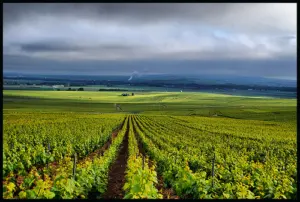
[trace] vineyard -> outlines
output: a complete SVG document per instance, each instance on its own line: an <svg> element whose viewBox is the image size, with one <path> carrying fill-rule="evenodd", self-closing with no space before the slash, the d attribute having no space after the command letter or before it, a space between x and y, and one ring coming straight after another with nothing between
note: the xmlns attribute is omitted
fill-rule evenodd
<svg viewBox="0 0 300 202"><path fill-rule="evenodd" d="M142 4L135 2L125 4L49 3L19 4L3 3L2 150L2 198L6 200L14 199L67 200L211 200L225 199L242 200L269 200L274 199L299 201L298 161L297 112L298 101L296 69L297 60L296 13L296 4L185 4Z"/></svg>
<svg viewBox="0 0 300 202"><path fill-rule="evenodd" d="M152 115L64 113L36 113L23 112L4 114L3 145L3 198L10 199L104 199L113 198L136 199L271 199L296 199L297 191L297 158L296 125L290 122L283 122L235 119L219 117Z"/></svg>

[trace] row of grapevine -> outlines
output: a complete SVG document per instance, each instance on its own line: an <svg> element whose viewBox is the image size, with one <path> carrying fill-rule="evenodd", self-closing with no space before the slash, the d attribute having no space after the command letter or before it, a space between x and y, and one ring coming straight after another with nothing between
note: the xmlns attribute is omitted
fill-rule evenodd
<svg viewBox="0 0 300 202"><path fill-rule="evenodd" d="M186 162L186 175L190 177L190 181L185 184L187 187L181 189L175 186L177 180L173 179L173 188L181 197L206 198L294 198L296 195L296 163L293 156L288 156L289 152L293 152L294 148L290 147L289 150L278 150L278 147L272 147L267 150L265 143L249 139L240 139L239 137L216 134L208 132L198 131L189 127L185 127L181 124L168 117L139 117L135 120L140 128L139 134L144 135L144 141L150 141L158 151L160 156L166 155L166 158L171 159L183 168ZM280 160L280 154L285 154L287 158L284 160ZM264 150L270 152L262 158L261 154ZM198 191L194 187L202 181ZM148 152L153 153L153 157L157 155L151 148ZM247 151L247 146L254 147L254 149ZM172 182L172 180L165 179L166 182ZM281 163L285 164L283 170ZM162 167L158 162L158 167ZM177 172L168 175L171 176ZM214 170L212 168L214 162ZM167 171L169 169L162 169ZM164 160L161 160L162 164Z"/></svg>
<svg viewBox="0 0 300 202"><path fill-rule="evenodd" d="M23 174L33 166L39 167L47 164L51 162L58 161L64 158L72 155L76 152L79 158L86 156L89 153L102 146L110 138L112 131L120 125L124 119L124 116L120 115L107 117L108 116L100 116L97 118L91 118L88 116L78 117L68 117L57 115L46 119L43 114L35 115L39 118L48 120L46 124L41 120L27 120L25 125L22 117L16 116L15 119L20 118L20 124L15 123L8 120L4 125L3 140L3 177L7 176L10 172L16 172L19 174ZM6 120L4 116L4 121Z"/></svg>
<svg viewBox="0 0 300 202"><path fill-rule="evenodd" d="M124 115L90 115L78 114L70 117L63 114L39 115L31 120L27 120L17 114L11 115L6 120L4 131L4 167L3 198L40 199L62 199L89 198L90 192L97 192L99 198L107 190L109 168L116 159L121 143L128 138L128 154L124 190L126 199L140 199L163 198L156 187L158 174L162 177L166 188L172 188L180 198L209 199L262 199L266 198L295 199L297 191L297 151L294 127L288 124L279 129L282 123L258 121L200 117L128 115L125 119L123 126L106 151L91 157L93 151L100 148L110 139L112 131L117 128L124 119ZM257 123L255 129L251 130L252 125ZM17 116L21 122L15 122ZM82 159L90 153L90 157Z"/></svg>
<svg viewBox="0 0 300 202"><path fill-rule="evenodd" d="M201 130L219 133L228 134L238 137L248 138L257 140L270 141L275 140L286 144L293 143L295 144L296 130L296 121L292 122L282 122L268 121L250 120L236 119L220 118L196 117L178 116L169 117L175 122L188 126L191 126L199 130ZM201 124L198 123L201 122Z"/></svg>
<svg viewBox="0 0 300 202"><path fill-rule="evenodd" d="M163 149L159 149L151 140L152 139L147 138L145 134L145 129L139 125L140 123L136 120L135 119L134 126L139 136L144 147L151 159L155 160L157 163L157 169L159 173L163 176L164 182L167 186L171 186L175 191L177 195L178 195L182 198L186 197L184 193L180 193L186 189L187 184L184 182L191 178L191 175L187 172L189 172L188 167L185 166L175 161L175 156L171 155L172 154Z"/></svg>
<svg viewBox="0 0 300 202"><path fill-rule="evenodd" d="M172 124L176 124L176 130L168 124L168 119L164 119L166 124L162 125L167 129L166 134L169 130L174 137L174 132L180 136L181 142L184 142L184 145L190 145L185 151L189 154L196 150L200 150L200 154L206 151L210 152L209 149L204 148L213 142L214 144L209 146L210 148L214 145L217 148L222 148L222 150L227 150L224 152L224 159L228 153L232 154L229 157L233 155L236 159L238 157L240 160L243 152L247 161L254 161L264 163L268 163L272 162L272 167L275 167L279 170L290 165L295 165L296 161L296 148L295 141L289 141L289 144L284 144L280 141L269 141L265 140L263 141L246 138L238 137L230 134L222 133L210 132L198 130L177 122L172 119ZM199 145L198 142L204 146L198 147L193 147L191 144ZM157 122L155 128L162 126L161 122ZM188 137L192 138L195 141L189 141ZM196 151L196 154L199 155L199 151ZM167 136L165 134L164 138Z"/></svg>
<svg viewBox="0 0 300 202"><path fill-rule="evenodd" d="M155 169L155 163L150 167L148 163L148 159L140 153L133 129L133 124L131 120L131 116L130 115L129 130L129 144L128 146L129 154L127 162L126 178L126 182L123 188L126 192L125 199L155 199L162 198L162 195L158 191L155 186L157 183L157 177Z"/></svg>
<svg viewBox="0 0 300 202"><path fill-rule="evenodd" d="M116 138L112 142L108 150L103 153L103 155L97 156L92 159L87 158L86 160L82 161L77 164L73 162L75 160L70 157L66 157L60 161L58 166L51 166L48 168L45 167L43 171L38 171L34 166L29 173L23 176L19 176L16 180L15 175L9 174L3 181L3 198L40 199L50 199L54 198L59 199L87 198L89 194L94 188L101 196L106 190L108 179L108 173L110 165L114 162L117 156L119 147L121 144L125 135L128 125L128 119L126 119L122 129L119 132Z"/></svg>

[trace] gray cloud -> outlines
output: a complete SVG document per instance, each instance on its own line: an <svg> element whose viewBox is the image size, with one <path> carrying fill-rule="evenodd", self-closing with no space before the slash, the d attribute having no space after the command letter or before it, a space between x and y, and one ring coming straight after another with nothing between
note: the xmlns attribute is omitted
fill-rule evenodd
<svg viewBox="0 0 300 202"><path fill-rule="evenodd" d="M22 50L26 52L50 52L54 51L54 52L58 51L62 52L77 51L84 51L88 50L103 51L113 51L111 52L120 51L130 51L138 49L142 49L142 47L125 45L119 44L106 44L94 46L82 46L60 42L60 43L54 41L55 42L42 42L23 44L19 44L19 45L21 49Z"/></svg>
<svg viewBox="0 0 300 202"><path fill-rule="evenodd" d="M235 70L230 70L230 63L239 68L247 67L253 69L247 64L257 65L263 68L269 68L270 64L279 69L285 68L284 64L290 67L288 74L293 75L291 69L296 60L296 4L272 4L266 3L254 4L168 4L164 3L156 4L116 4L112 3L102 4L69 4L29 3L22 4L4 3L3 8L4 29L3 34L3 50L4 57L30 58L31 61L36 60L43 66L47 63L58 62L58 66L75 61L83 66L90 62L97 62L108 65L111 60L113 65L117 61L136 61L140 66L142 61L162 61L193 61L213 67L214 61L227 61L223 68L223 72L240 72ZM4 69L15 68L18 64L5 63ZM275 64L279 61L284 61L281 67ZM270 71L260 71L270 75ZM197 71L198 66L192 65ZM138 70L136 66L131 71ZM155 67L148 67L150 71ZM253 64L249 61L258 61ZM248 62L243 65L241 61ZM207 65L209 60L212 65ZM176 66L174 62L171 66ZM265 63L265 67L260 65ZM286 61L288 57L290 61Z"/></svg>
<svg viewBox="0 0 300 202"><path fill-rule="evenodd" d="M156 60L130 61L126 60L118 61L79 61L75 62L71 61L58 61L39 59L34 59L30 57L20 56L5 56L3 62L4 67L6 67L6 71L28 73L34 73L36 72L58 74L63 73L99 75L113 74L120 75L130 75L136 71L146 73L160 73L185 74L191 74L195 75L200 74L229 74L255 76L264 76L275 77L279 75L282 77L296 77L296 60L289 58L282 58L275 60L223 60L183 60L179 61L169 60L160 61Z"/></svg>
<svg viewBox="0 0 300 202"><path fill-rule="evenodd" d="M184 3L186 4L178 3L127 3L122 4L118 3L99 3L95 4L71 3L66 4L62 3L57 4L53 3L41 3L22 4L4 3L4 25L21 20L30 16L46 15L50 16L54 15L59 17L72 16L77 16L81 18L85 17L91 19L110 21L116 21L128 23L136 23L141 24L150 23L154 24L169 21L198 23L202 21L212 25L216 25L224 27L230 27L236 29L245 29L248 31L270 31L288 30L292 32L296 31L296 3L259 3L221 3L217 4L213 3Z"/></svg>
<svg viewBox="0 0 300 202"><path fill-rule="evenodd" d="M59 43L33 43L29 44L20 44L21 50L28 52L36 52L53 51L68 51L81 50L77 47Z"/></svg>

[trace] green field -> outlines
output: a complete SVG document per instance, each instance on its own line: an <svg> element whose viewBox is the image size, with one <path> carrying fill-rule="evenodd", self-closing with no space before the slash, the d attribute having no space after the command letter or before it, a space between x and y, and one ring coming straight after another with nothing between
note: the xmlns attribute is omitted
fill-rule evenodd
<svg viewBox="0 0 300 202"><path fill-rule="evenodd" d="M246 198L250 199L279 198L295 199L297 191L297 181L296 106L297 100L268 97L238 96L208 93L186 92L135 92L134 96L122 96L120 92L3 90L3 99L4 134L3 141L4 170L3 175L3 198L42 198L66 199L77 198L152 198L237 199ZM79 161L74 169L74 153ZM124 180L120 182L113 178L117 175ZM123 110L117 110L114 104L119 104Z"/></svg>
<svg viewBox="0 0 300 202"><path fill-rule="evenodd" d="M114 103L121 104L122 113L156 114L163 115L175 115L210 116L214 115L232 118L247 119L269 120L278 121L296 121L296 99L284 99L264 97L257 97L237 96L206 93L194 93L182 92L184 93L164 92L138 92L133 96L122 96L120 92L100 92L44 91L12 91L3 91L4 98L3 99L4 113L17 112L74 112L107 113L115 113L120 112L115 109Z"/></svg>

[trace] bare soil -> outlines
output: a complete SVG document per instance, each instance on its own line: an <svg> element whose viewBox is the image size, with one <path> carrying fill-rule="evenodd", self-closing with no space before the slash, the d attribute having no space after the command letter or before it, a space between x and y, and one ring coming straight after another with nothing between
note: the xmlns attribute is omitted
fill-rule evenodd
<svg viewBox="0 0 300 202"><path fill-rule="evenodd" d="M108 176L109 176L108 180L108 184L106 192L103 194L102 198L107 199L123 199L123 198L125 194L123 190L123 187L125 183L125 172L127 164L128 150L128 143L129 123L127 129L127 130L123 141L120 147L119 153L117 158L116 160L110 168Z"/></svg>

